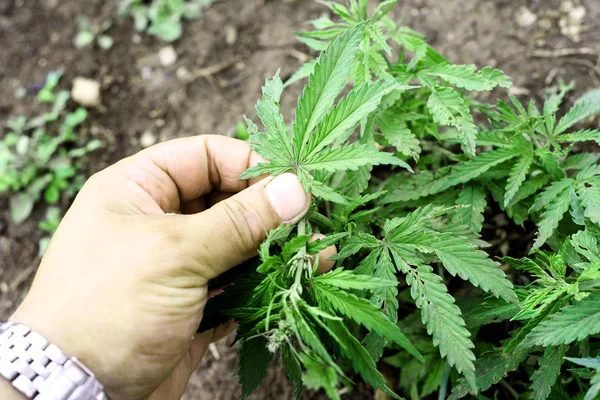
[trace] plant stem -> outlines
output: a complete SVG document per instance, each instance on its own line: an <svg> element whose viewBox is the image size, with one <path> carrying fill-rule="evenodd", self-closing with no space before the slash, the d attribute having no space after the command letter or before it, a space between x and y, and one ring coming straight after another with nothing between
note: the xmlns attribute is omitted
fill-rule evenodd
<svg viewBox="0 0 600 400"><path fill-rule="evenodd" d="M500 384L506 388L509 393L513 396L515 400L518 400L520 397L517 391L509 384L503 380L502 381L501 379Z"/></svg>
<svg viewBox="0 0 600 400"><path fill-rule="evenodd" d="M446 396L447 388L450 376L451 371L451 367L447 360L444 366L443 373L442 382L441 380L438 396L438 400L444 400Z"/></svg>
<svg viewBox="0 0 600 400"><path fill-rule="evenodd" d="M298 231L298 235L301 236L306 234L306 220L307 219L303 218L299 221L297 231Z"/></svg>

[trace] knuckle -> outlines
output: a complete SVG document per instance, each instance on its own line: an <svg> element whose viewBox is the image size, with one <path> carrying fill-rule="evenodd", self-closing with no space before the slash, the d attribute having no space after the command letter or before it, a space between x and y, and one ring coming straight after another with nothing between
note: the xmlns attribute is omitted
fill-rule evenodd
<svg viewBox="0 0 600 400"><path fill-rule="evenodd" d="M234 198L231 198L221 203L231 231L233 233L232 238L237 249L244 252L257 246L263 239L256 211L250 208L245 204Z"/></svg>

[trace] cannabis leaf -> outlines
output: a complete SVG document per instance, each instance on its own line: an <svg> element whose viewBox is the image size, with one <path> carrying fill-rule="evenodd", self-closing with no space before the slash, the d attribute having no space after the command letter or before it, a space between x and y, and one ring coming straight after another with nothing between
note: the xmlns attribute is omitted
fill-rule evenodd
<svg viewBox="0 0 600 400"><path fill-rule="evenodd" d="M533 154L525 149L525 154L517 160L517 161L513 166L510 172L509 176L507 180L506 192L504 198L504 206L507 207L510 202L513 198L522 184L525 180L531 166L533 162Z"/></svg>
<svg viewBox="0 0 600 400"><path fill-rule="evenodd" d="M462 190L460 191L456 200L456 204L462 206L456 213L462 225L468 225L474 233L478 233L481 231L484 220L484 211L487 205L485 189L479 185L474 184L464 185Z"/></svg>
<svg viewBox="0 0 600 400"><path fill-rule="evenodd" d="M246 340L242 343L240 350L240 367L239 374L242 387L242 398L245 398L258 387L266 374L266 371L273 357L272 353L268 351L266 347L267 343L264 338L259 337Z"/></svg>
<svg viewBox="0 0 600 400"><path fill-rule="evenodd" d="M590 382L591 386L585 395L584 400L595 400L600 392L600 364L598 358L577 358L565 357L565 359L582 366L588 368L595 370L595 375L593 375Z"/></svg>
<svg viewBox="0 0 600 400"><path fill-rule="evenodd" d="M357 274L353 272L339 268L331 271L325 274L320 275L314 278L313 282L319 285L325 285L333 288L361 290L374 290L389 287L393 287L398 284L392 280L385 280L373 276Z"/></svg>
<svg viewBox="0 0 600 400"><path fill-rule="evenodd" d="M421 151L419 141L405 123L399 121L390 113L385 113L378 116L377 124L384 138L399 151L403 155L412 157L413 159L417 160Z"/></svg>
<svg viewBox="0 0 600 400"><path fill-rule="evenodd" d="M531 377L532 382L531 387L533 391L532 399L539 400L547 399L550 393L552 388L560 374L561 367L564 362L564 357L568 349L567 346L562 345L560 346L554 346L546 349L543 356L539 361L540 365L539 369L534 372Z"/></svg>
<svg viewBox="0 0 600 400"><path fill-rule="evenodd" d="M579 197L585 210L585 216L595 223L600 225L600 177L585 182L579 186L578 191Z"/></svg>
<svg viewBox="0 0 600 400"><path fill-rule="evenodd" d="M506 355L502 350L491 352L475 361L476 371L476 385L479 390L484 391L490 388L493 384L497 383L510 372L516 370L521 363L526 359L529 353L526 349L521 349ZM459 399L470 393L476 393L470 387L470 385L465 378L461 378L453 389L448 399L453 400Z"/></svg>
<svg viewBox="0 0 600 400"><path fill-rule="evenodd" d="M567 344L584 339L590 335L596 334L600 332L600 292L594 292L578 303L564 307L534 328L526 339L528 343L546 346Z"/></svg>
<svg viewBox="0 0 600 400"><path fill-rule="evenodd" d="M469 108L459 94L450 88L441 88L432 90L427 106L432 115L434 121L443 126L451 126L455 127L469 154L475 155L477 129L475 125Z"/></svg>
<svg viewBox="0 0 600 400"><path fill-rule="evenodd" d="M433 335L434 344L440 348L440 353L468 379L472 388L476 388L473 361L475 357L471 349L474 347L459 308L454 303L454 299L448 292L440 277L433 273L433 269L424 263L431 262L431 254L435 254L438 261L442 263L451 274L469 280L475 285L509 301L516 302L517 298L512 290L512 286L500 269L498 264L488 259L486 254L478 249L471 239L433 230L432 223L449 210L428 206L410 213L406 217L389 220L384 224L384 237L381 242L385 247L376 249L377 239L371 235L363 234L350 239L340 251L338 258L348 257L366 247L370 247L374 250L363 260L357 269L362 274L372 275L394 282L396 269L404 274L411 289L411 295L421 312L423 322L428 328L428 333ZM396 299L397 291L383 288L374 291L371 300L376 306L383 307L392 320L396 320L398 304ZM389 339L382 332L376 332Z"/></svg>
<svg viewBox="0 0 600 400"><path fill-rule="evenodd" d="M309 83L305 88L299 100L293 127L294 135L294 144L299 154L305 154L303 148L308 142L310 134L316 126L330 110L336 98L345 84L350 71L352 62L358 50L362 33L362 26L348 31L335 39L319 57L315 65L313 72L310 76Z"/></svg>
<svg viewBox="0 0 600 400"><path fill-rule="evenodd" d="M470 334L466 327L459 308L454 303L453 297L447 293L447 290L440 277L432 273L432 268L428 266L424 266L406 270L407 276L407 282L411 287L411 296L415 301L418 308L422 310L422 321L427 327L428 333L433 335L433 344L439 346L442 357L447 357L449 364L456 367L458 371L464 375L472 390L477 391L475 379L475 368L473 363L475 356L472 351L474 345L469 338Z"/></svg>
<svg viewBox="0 0 600 400"><path fill-rule="evenodd" d="M586 99L587 100L575 102L575 104L559 122L554 131L554 135L559 135L576 124L596 114L600 113L600 102Z"/></svg>
<svg viewBox="0 0 600 400"><path fill-rule="evenodd" d="M439 64L426 69L420 73L432 77L437 77L460 88L472 91L488 91L498 86L509 88L512 84L510 79L502 71L488 67L483 68L478 72L474 71L478 68L474 65L463 65Z"/></svg>
<svg viewBox="0 0 600 400"><path fill-rule="evenodd" d="M539 231L538 236L534 243L534 247L539 247L545 243L557 227L563 216L569 208L571 201L570 191L568 186L561 191L550 201L541 217L539 224L538 222Z"/></svg>
<svg viewBox="0 0 600 400"><path fill-rule="evenodd" d="M423 359L421 355L405 336L403 335L398 326L392 323L381 314L378 309L365 299L359 298L350 293L330 287L325 288L317 283L313 288L320 303L324 303L348 317L363 325L368 329L377 333L402 347L408 352L419 359Z"/></svg>
<svg viewBox="0 0 600 400"><path fill-rule="evenodd" d="M354 370L362 376L365 381L374 387L380 389L391 397L398 399L399 397L388 388L386 381L382 374L377 369L376 364L364 347L348 330L344 324L338 321L329 321L327 325L331 329L332 333L340 339L344 345L341 349L345 356L352 364Z"/></svg>
<svg viewBox="0 0 600 400"><path fill-rule="evenodd" d="M476 245L464 237L457 237L450 233L439 233L423 232L419 238L412 239L396 237L398 241L397 246L402 248L411 247L422 252L434 252L451 275L460 277L465 280L469 280L472 284L509 302L517 303L517 298L512 288L512 284L507 279L499 264L489 259L486 253L477 249Z"/></svg>
<svg viewBox="0 0 600 400"><path fill-rule="evenodd" d="M495 166L518 156L517 152L511 148L487 151L453 167L450 171L446 171L446 175L439 177L435 177L427 182L419 182L418 185L410 190L404 190L400 191L391 189L387 195L383 196L382 202L386 203L415 200L421 197L439 193L454 186L465 183L477 178ZM417 181L422 178L416 174L411 180Z"/></svg>
<svg viewBox="0 0 600 400"><path fill-rule="evenodd" d="M278 74L263 87L263 99L257 103L257 112L265 129L265 133L259 133L257 127L249 121L250 145L256 152L269 161L248 169L240 178L247 179L269 173L275 175L281 174L287 171L296 171L305 188L317 196L339 203L347 203L346 199L338 194L321 181L314 178L308 172L324 171L355 170L364 166L384 164L398 165L410 170L410 166L389 153L381 152L374 146L361 144L338 146L349 138L357 124L376 109L384 95L400 87L395 83L380 81L355 88L334 107L334 103L347 81L351 65L359 46L364 26L360 25L345 32L331 42L316 62L307 84L299 101L292 135L288 130L279 110L279 102L283 86Z"/></svg>
<svg viewBox="0 0 600 400"><path fill-rule="evenodd" d="M600 391L600 374L580 369L564 370L565 379L559 379L565 354L586 356L596 350L592 337L600 333L600 211L600 155L582 151L581 142L600 142L598 129L575 126L600 112L597 92L584 96L560 118L561 104L574 87L559 80L540 107L533 100L526 104L511 95L493 105L471 98L468 93L510 87L511 81L500 69L452 64L425 41L425 37L386 16L397 0L385 0L370 8L367 0L349 0L345 3L322 1L338 19L324 16L310 22L315 30L297 34L302 42L323 53L303 66L284 86L278 74L266 82L256 108L261 127L247 120L250 147L266 160L244 172L244 178L293 172L315 199L308 213L296 226L284 225L270 232L258 252L258 259L239 269L235 277L211 281L211 287L225 287L223 293L207 302L204 330L234 318L239 322L240 376L244 398L257 387L273 357L281 361L298 397L302 386L323 389L332 399L339 399L341 386L352 384L344 374L351 369L370 385L393 398L398 398L377 368L380 360L403 369L398 386L413 398L427 397L439 388L440 398L451 384L450 400L489 389L531 356L540 368L524 367L510 384L532 398L567 397L565 383L592 377L589 399ZM485 236L501 224L512 239L517 236L502 214L521 226L524 250L535 236L531 258L517 259L502 234L494 238L493 252L509 252L502 260L510 275L481 248L488 245L478 236L485 225ZM284 87L308 77L292 122L288 127L279 107ZM318 275L318 252L336 244L335 269ZM500 343L476 332L482 327L502 321L493 327L509 338ZM600 371L598 360L582 358L575 363ZM400 46L397 59L391 60L392 40ZM481 125L475 126L473 111L484 114ZM481 290L464 290L461 279ZM325 234L323 239L308 243L314 233ZM395 356L382 358L385 350L399 350Z"/></svg>

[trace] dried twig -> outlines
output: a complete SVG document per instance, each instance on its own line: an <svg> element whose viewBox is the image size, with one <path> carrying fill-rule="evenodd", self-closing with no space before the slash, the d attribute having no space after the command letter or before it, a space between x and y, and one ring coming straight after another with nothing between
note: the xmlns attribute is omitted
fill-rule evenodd
<svg viewBox="0 0 600 400"><path fill-rule="evenodd" d="M216 74L234 65L243 59L239 57L234 57L219 63L192 71L188 75L183 78L186 82L191 82L199 78L206 78L211 77Z"/></svg>
<svg viewBox="0 0 600 400"><path fill-rule="evenodd" d="M35 264L31 265L19 273L14 280L10 283L9 287L10 291L14 291L18 289L22 284L28 280L31 275L35 272Z"/></svg>
<svg viewBox="0 0 600 400"><path fill-rule="evenodd" d="M569 56L578 55L600 55L600 49L588 47L582 48L568 48L553 50L534 50L529 53L531 56L541 58L553 58Z"/></svg>

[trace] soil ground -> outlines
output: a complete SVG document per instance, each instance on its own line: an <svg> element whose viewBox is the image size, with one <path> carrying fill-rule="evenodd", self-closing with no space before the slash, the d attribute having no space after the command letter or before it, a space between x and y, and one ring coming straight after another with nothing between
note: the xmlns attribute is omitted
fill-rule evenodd
<svg viewBox="0 0 600 400"><path fill-rule="evenodd" d="M104 140L105 148L90 155L84 167L90 174L155 142L196 134L232 134L242 115L254 116L253 108L265 78L281 69L282 78L289 76L313 53L295 40L293 32L307 28L303 23L326 12L325 7L308 0L217 0L198 20L186 23L183 37L173 45L178 57L175 64L165 68L159 63L158 52L165 45L152 37L137 34L129 20L116 24L109 32L116 42L109 52L89 47L78 51L72 46L77 16L84 15L98 23L114 15L117 0L1 0L0 5L0 121L19 115L32 115L36 108L33 94L17 99L14 92L39 86L48 72L61 67L66 71L61 84L68 89L74 77L81 76L98 80L102 86L102 107L92 112L81 134ZM600 73L597 57L589 52L600 47L600 0L400 0L393 12L395 19L402 18L407 26L425 33L430 43L453 62L495 66L505 71L514 81L513 93L526 98L543 96L544 88L557 82L559 78L576 81L577 88L571 100L587 90L600 86ZM20 227L9 223L7 200L0 198L0 319L9 316L25 294L38 262L37 254L39 211ZM209 353L190 384L186 399L235 399L240 397L239 386L233 372L237 366L235 350L224 342L218 344L214 353ZM278 366L273 365L264 383L251 398L257 399L292 399L292 390ZM290 118L300 87L293 85L282 101L283 114ZM360 387L343 398L370 399L374 396L368 389ZM585 13L580 23L568 13L581 4ZM304 398L322 398L319 394L307 393Z"/></svg>

